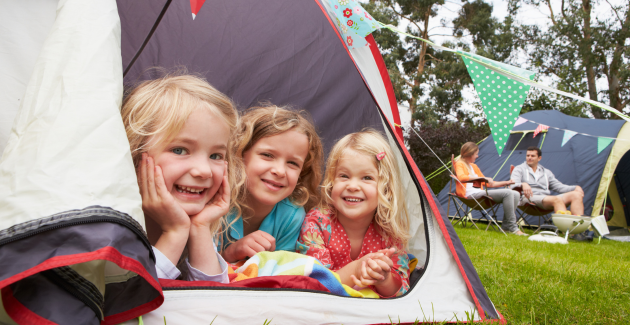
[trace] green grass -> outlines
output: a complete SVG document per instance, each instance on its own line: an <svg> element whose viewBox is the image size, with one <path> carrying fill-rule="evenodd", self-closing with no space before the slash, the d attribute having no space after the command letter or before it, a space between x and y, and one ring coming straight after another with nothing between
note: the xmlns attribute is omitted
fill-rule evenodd
<svg viewBox="0 0 630 325"><path fill-rule="evenodd" d="M569 240L569 245L553 244L530 241L525 237L510 235L506 236L496 231L486 231L468 228L461 228L458 224L455 228L471 259L490 298L499 312L503 314L509 324L623 324L630 323L630 243L624 243L602 240L600 244L593 242L580 242Z"/></svg>

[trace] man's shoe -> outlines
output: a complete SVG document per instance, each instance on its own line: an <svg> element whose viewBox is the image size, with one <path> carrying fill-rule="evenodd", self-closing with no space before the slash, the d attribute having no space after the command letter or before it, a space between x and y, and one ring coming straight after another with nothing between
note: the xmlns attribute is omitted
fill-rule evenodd
<svg viewBox="0 0 630 325"><path fill-rule="evenodd" d="M593 239L592 235L590 236L589 237L588 230L585 232L573 235L572 239L578 241L592 241Z"/></svg>

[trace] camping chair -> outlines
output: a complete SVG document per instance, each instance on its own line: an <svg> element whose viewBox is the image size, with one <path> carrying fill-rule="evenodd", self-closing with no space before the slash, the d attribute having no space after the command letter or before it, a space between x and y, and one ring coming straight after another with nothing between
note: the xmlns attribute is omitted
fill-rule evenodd
<svg viewBox="0 0 630 325"><path fill-rule="evenodd" d="M497 219L496 212L499 204L487 195L475 200L459 196L454 192L452 190L452 184L455 182L467 183L474 182L480 182L482 187L484 183L488 182L486 180L464 181L458 180L455 174L454 154L451 158L451 179L449 185L449 199L447 209L447 214L454 226L461 222L464 227L466 227L468 220L475 228L479 229L470 214L473 211L480 211L481 215L477 222L485 219L488 223L486 231L492 226L495 230L496 217ZM450 206L452 200L457 216L450 217ZM454 224L453 221L457 218L458 219Z"/></svg>
<svg viewBox="0 0 630 325"><path fill-rule="evenodd" d="M531 224L526 220L526 216L538 217L538 228L533 232L536 233L543 228L548 228L553 230L557 233L557 228L552 223L551 218L551 214L555 210L548 210L540 208L533 203L529 202L522 206L518 206L517 214L518 218L517 223L522 232L521 222L525 224L531 228ZM514 190L518 192L522 195L522 187L515 187ZM514 165L510 165L510 176L514 169Z"/></svg>

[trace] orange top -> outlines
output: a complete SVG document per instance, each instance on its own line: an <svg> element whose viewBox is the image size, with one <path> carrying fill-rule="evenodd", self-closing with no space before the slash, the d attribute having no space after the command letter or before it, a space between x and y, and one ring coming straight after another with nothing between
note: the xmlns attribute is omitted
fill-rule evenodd
<svg viewBox="0 0 630 325"><path fill-rule="evenodd" d="M460 181L467 181L471 178L468 166L461 160L457 160L455 163L455 173L457 177ZM456 182L456 194L461 197L466 197L466 183ZM477 177L484 177L483 173L479 169L477 165L471 162L470 166L471 165ZM482 188L485 188L485 184L482 184Z"/></svg>

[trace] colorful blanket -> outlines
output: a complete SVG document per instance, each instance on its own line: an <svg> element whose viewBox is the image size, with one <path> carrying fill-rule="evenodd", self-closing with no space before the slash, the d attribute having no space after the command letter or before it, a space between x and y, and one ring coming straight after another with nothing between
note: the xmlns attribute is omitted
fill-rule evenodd
<svg viewBox="0 0 630 325"><path fill-rule="evenodd" d="M380 298L373 290L367 288L358 290L341 283L339 275L326 268L315 258L296 253L285 251L279 251L275 252L262 252L257 254L248 260L241 266L235 269L228 268L230 283L264 276L295 275L306 276L317 280L332 293L342 296L347 296L371 298Z"/></svg>

